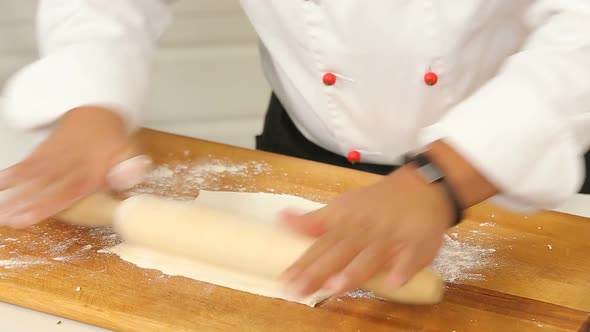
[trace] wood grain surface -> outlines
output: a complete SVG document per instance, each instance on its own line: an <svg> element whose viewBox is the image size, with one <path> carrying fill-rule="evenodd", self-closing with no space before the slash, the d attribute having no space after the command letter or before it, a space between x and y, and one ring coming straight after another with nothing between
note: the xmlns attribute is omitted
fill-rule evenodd
<svg viewBox="0 0 590 332"><path fill-rule="evenodd" d="M444 302L431 306L416 306L391 303L366 296L347 296L328 300L314 308L279 300L261 297L180 277L162 275L159 271L141 269L101 250L117 243L118 239L110 229L93 229L61 224L50 221L24 230L0 229L0 300L6 302L120 331L454 331L587 331L590 315L590 222L584 218L552 212L545 212L530 216L519 216L483 203L468 211L468 220L448 232L455 238L483 248L494 248L492 263L470 273L479 277L449 283ZM158 163L171 165L209 163L238 164L250 171L243 174L214 171L208 181L196 180L203 189L288 193L326 202L341 192L377 181L378 176L280 156L222 145L148 130L140 132L141 142ZM196 196L198 188L188 179L160 186L143 185L138 189L154 191L164 195L182 197Z"/></svg>

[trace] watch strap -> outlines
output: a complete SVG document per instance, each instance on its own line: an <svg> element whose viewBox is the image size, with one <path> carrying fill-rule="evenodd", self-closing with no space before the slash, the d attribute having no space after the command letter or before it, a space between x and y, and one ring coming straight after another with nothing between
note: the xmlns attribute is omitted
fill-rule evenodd
<svg viewBox="0 0 590 332"><path fill-rule="evenodd" d="M463 209L455 191L445 178L445 174L425 153L419 153L419 154L406 158L406 164L413 163L418 173L429 183L436 183L441 184L450 199L454 212L455 219L454 220L453 226L458 225L463 219Z"/></svg>

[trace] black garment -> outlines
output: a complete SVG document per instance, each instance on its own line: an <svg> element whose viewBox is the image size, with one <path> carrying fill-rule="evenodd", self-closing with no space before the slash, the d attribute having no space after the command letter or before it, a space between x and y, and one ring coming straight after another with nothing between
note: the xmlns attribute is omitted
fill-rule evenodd
<svg viewBox="0 0 590 332"><path fill-rule="evenodd" d="M585 154L586 176L584 183L580 191L580 193L586 194L590 194L590 151Z"/></svg>
<svg viewBox="0 0 590 332"><path fill-rule="evenodd" d="M296 127L276 96L272 95L266 116L262 134L256 137L256 148L261 150L329 164L379 174L387 174L393 171L397 167L362 163L351 164L345 157L333 153L313 143L304 137Z"/></svg>
<svg viewBox="0 0 590 332"><path fill-rule="evenodd" d="M270 102L266 116L262 135L256 136L256 148L260 150L281 154L334 165L379 174L387 174L398 168L395 166L388 166L362 163L352 164L345 157L335 154L316 145L304 137L295 126L279 100L273 93ZM586 176L584 184L580 192L590 194L590 176ZM586 165L586 172L590 175L590 152L585 155Z"/></svg>

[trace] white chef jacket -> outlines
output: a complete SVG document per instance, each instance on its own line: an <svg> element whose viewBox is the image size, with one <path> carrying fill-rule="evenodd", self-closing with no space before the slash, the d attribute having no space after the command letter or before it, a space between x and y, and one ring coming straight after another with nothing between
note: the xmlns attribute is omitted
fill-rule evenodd
<svg viewBox="0 0 590 332"><path fill-rule="evenodd" d="M286 0L276 1L242 0L242 6L260 37L264 71L272 87L300 130L309 140L344 157L352 150L360 151L364 162L383 164L398 164L402 155L438 139L448 142L501 190L501 197L513 207L528 208L550 207L563 201L578 190L584 175L582 155L590 146L590 0L457 0L453 1L401 0ZM137 126L152 72L151 68L158 39L172 19L167 2L162 0L41 0L38 12L38 30L41 59L20 70L5 86L5 112L10 123L21 129L45 128L68 110L83 105L99 105L111 107L125 116L131 126ZM435 74L439 81L434 85L424 84L425 73ZM323 83L325 74L333 74L336 80L331 86Z"/></svg>

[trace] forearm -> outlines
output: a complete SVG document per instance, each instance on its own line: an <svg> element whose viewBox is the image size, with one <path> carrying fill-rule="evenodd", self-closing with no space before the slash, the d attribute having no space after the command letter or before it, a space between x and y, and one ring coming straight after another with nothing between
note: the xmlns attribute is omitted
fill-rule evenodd
<svg viewBox="0 0 590 332"><path fill-rule="evenodd" d="M426 153L440 169L444 172L446 180L454 190L460 203L463 208L468 208L493 196L498 193L498 188L484 176L471 164L449 145L442 140L439 140L432 143L428 148Z"/></svg>
<svg viewBox="0 0 590 332"><path fill-rule="evenodd" d="M68 111L86 105L105 107L118 112L125 120L130 129L138 125L142 107L151 81L152 65L158 39L170 19L164 3L158 0L124 0L106 4L94 1L82 0L61 1L57 0L42 0L38 8L37 23L40 54L40 59L23 68L7 81L4 93L5 101L3 109L11 126L23 130L44 129L53 125Z"/></svg>
<svg viewBox="0 0 590 332"><path fill-rule="evenodd" d="M498 198L502 205L514 210L530 212L554 207L567 199L579 189L584 174L583 153L587 151L590 140L590 113L587 106L590 95L590 87L584 83L590 72L590 36L587 32L590 27L590 3L584 0L561 1L557 0L539 0L532 4L526 16L526 23L531 32L529 37L520 50L506 59L497 74L472 94L452 107L441 119L422 130L419 142L423 146L443 140L498 189ZM493 191L467 169L458 169L454 166L446 170L467 205L482 200ZM448 163L441 159L449 158L448 165L456 164L455 158L440 155L434 152L443 165Z"/></svg>

